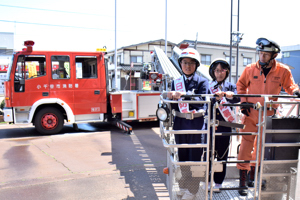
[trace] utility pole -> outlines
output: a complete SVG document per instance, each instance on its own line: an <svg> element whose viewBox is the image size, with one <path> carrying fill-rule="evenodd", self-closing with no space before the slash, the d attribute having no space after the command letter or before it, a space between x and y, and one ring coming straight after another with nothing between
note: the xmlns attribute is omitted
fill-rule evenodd
<svg viewBox="0 0 300 200"><path fill-rule="evenodd" d="M165 2L165 52L166 56L168 56L167 53L167 0Z"/></svg>
<svg viewBox="0 0 300 200"><path fill-rule="evenodd" d="M231 68L232 60L232 20L233 12L232 14L233 10L233 0L231 0L231 14L230 29L230 51L229 64ZM232 71L231 73L232 70L230 70L229 77L229 82L231 82L231 75Z"/></svg>
<svg viewBox="0 0 300 200"><path fill-rule="evenodd" d="M238 7L237 22L237 34L238 32L237 39L237 49L236 60L237 58L236 65L236 82L234 83L237 83L238 79L238 65L239 61L238 63L239 59L239 44L240 40L239 33L239 10L240 0L238 0Z"/></svg>
<svg viewBox="0 0 300 200"><path fill-rule="evenodd" d="M198 33L197 31L196 38L194 46L194 49L197 50L197 41L198 37Z"/></svg>
<svg viewBox="0 0 300 200"><path fill-rule="evenodd" d="M115 89L117 92L117 18L116 20L117 16L117 0L115 0L115 53L114 57L115 71Z"/></svg>
<svg viewBox="0 0 300 200"><path fill-rule="evenodd" d="M239 44L241 41L244 34L239 32L239 14L240 0L238 0L238 6L237 23L237 31L232 32L232 27L233 7L233 0L231 0L231 22L230 39L230 59L229 63L231 67L232 61L232 46L235 45L237 46L236 57L236 80L235 84L238 80L238 72L239 54ZM231 70L230 72L229 81L231 81ZM232 38L234 35L234 41Z"/></svg>

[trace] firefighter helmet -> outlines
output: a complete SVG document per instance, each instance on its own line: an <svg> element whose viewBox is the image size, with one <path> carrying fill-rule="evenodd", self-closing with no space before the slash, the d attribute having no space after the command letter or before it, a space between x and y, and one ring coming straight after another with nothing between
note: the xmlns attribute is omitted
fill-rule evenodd
<svg viewBox="0 0 300 200"><path fill-rule="evenodd" d="M264 63L259 60L259 64L260 64L262 68L266 68L270 63L273 59L275 59L278 53L280 53L280 46L275 42L271 40L269 40L265 38L258 38L256 42L256 43L258 46L256 48L257 51L268 52L272 53L271 54L271 59L267 62Z"/></svg>
<svg viewBox="0 0 300 200"><path fill-rule="evenodd" d="M196 50L192 48L188 48L184 49L178 59L178 61L180 68L182 68L181 63L182 59L185 58L190 58L195 60L196 62L196 70L200 65L200 56L197 50Z"/></svg>
<svg viewBox="0 0 300 200"><path fill-rule="evenodd" d="M258 46L256 48L257 51L269 52L273 52L274 54L279 53L280 53L281 50L279 45L275 42L271 40L269 40L265 38L258 38L256 42L256 43Z"/></svg>
<svg viewBox="0 0 300 200"><path fill-rule="evenodd" d="M213 80L213 81L217 79L216 78L214 72L214 71L218 65L219 64L221 64L221 66L223 69L227 69L226 76L224 80L227 79L228 76L230 71L230 67L229 63L224 59L222 58L218 58L214 60L211 64L209 68L209 73Z"/></svg>

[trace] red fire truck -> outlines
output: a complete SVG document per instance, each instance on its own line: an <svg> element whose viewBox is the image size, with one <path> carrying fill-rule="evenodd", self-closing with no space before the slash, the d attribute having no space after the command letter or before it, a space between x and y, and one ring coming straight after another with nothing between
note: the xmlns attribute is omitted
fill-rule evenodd
<svg viewBox="0 0 300 200"><path fill-rule="evenodd" d="M27 46L23 50L14 54L11 65L8 70L8 80L4 82L5 96L4 121L17 124L23 124L32 123L36 127L37 131L43 134L55 134L60 132L65 122L73 124L77 127L77 123L97 122L101 122L105 121L114 123L122 129L130 133L133 129L123 121L141 121L156 120L156 114L155 114L160 93L157 91L123 91L109 92L107 69L104 56L105 52L72 52L50 51L32 51L33 41L25 41L24 45Z"/></svg>

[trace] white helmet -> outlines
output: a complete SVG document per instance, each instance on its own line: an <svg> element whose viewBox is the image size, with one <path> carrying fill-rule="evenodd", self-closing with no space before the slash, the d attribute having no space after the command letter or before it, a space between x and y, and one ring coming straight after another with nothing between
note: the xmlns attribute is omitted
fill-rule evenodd
<svg viewBox="0 0 300 200"><path fill-rule="evenodd" d="M196 62L196 70L200 65L200 56L197 50L196 50L192 48L187 48L185 49L184 49L178 59L178 63L180 67L181 68L182 68L181 66L181 62L183 58L191 58L195 60Z"/></svg>
<svg viewBox="0 0 300 200"><path fill-rule="evenodd" d="M225 76L224 81L228 76L230 71L230 67L229 63L224 59L222 58L218 58L214 60L211 64L209 68L209 73L213 80L216 80L215 73L214 75L214 71L219 63L220 65L221 63L221 67L224 69L227 69L228 71L226 73L226 78Z"/></svg>

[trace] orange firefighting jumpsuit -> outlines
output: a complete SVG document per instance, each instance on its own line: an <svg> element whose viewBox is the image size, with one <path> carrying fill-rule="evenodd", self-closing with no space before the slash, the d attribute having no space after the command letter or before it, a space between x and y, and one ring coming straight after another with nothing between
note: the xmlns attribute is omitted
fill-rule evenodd
<svg viewBox="0 0 300 200"><path fill-rule="evenodd" d="M273 64L271 69L265 78L259 62L247 65L238 81L236 85L238 94L263 94L278 95L283 87L288 94L292 95L294 91L299 90L298 85L294 83L294 80L292 76L291 72L288 67L280 63L273 59ZM256 144L256 135L243 135L240 147L238 156L238 160L256 160L256 145L254 147L254 143ZM258 110L254 110L253 108L250 108L249 116L243 116L242 123L246 125L244 129L240 132L257 132L258 129L256 125L258 122ZM259 102L264 105L264 97L241 97L241 102L247 102L257 104L255 103ZM237 168L241 170L246 170L250 171L250 167L249 163L238 163ZM274 110L267 110L267 116L274 115ZM272 107L277 109L278 105L273 104ZM277 101L277 98L270 98L270 100ZM259 155L261 156L261 149L260 147ZM255 166L255 163L251 163L252 166Z"/></svg>

